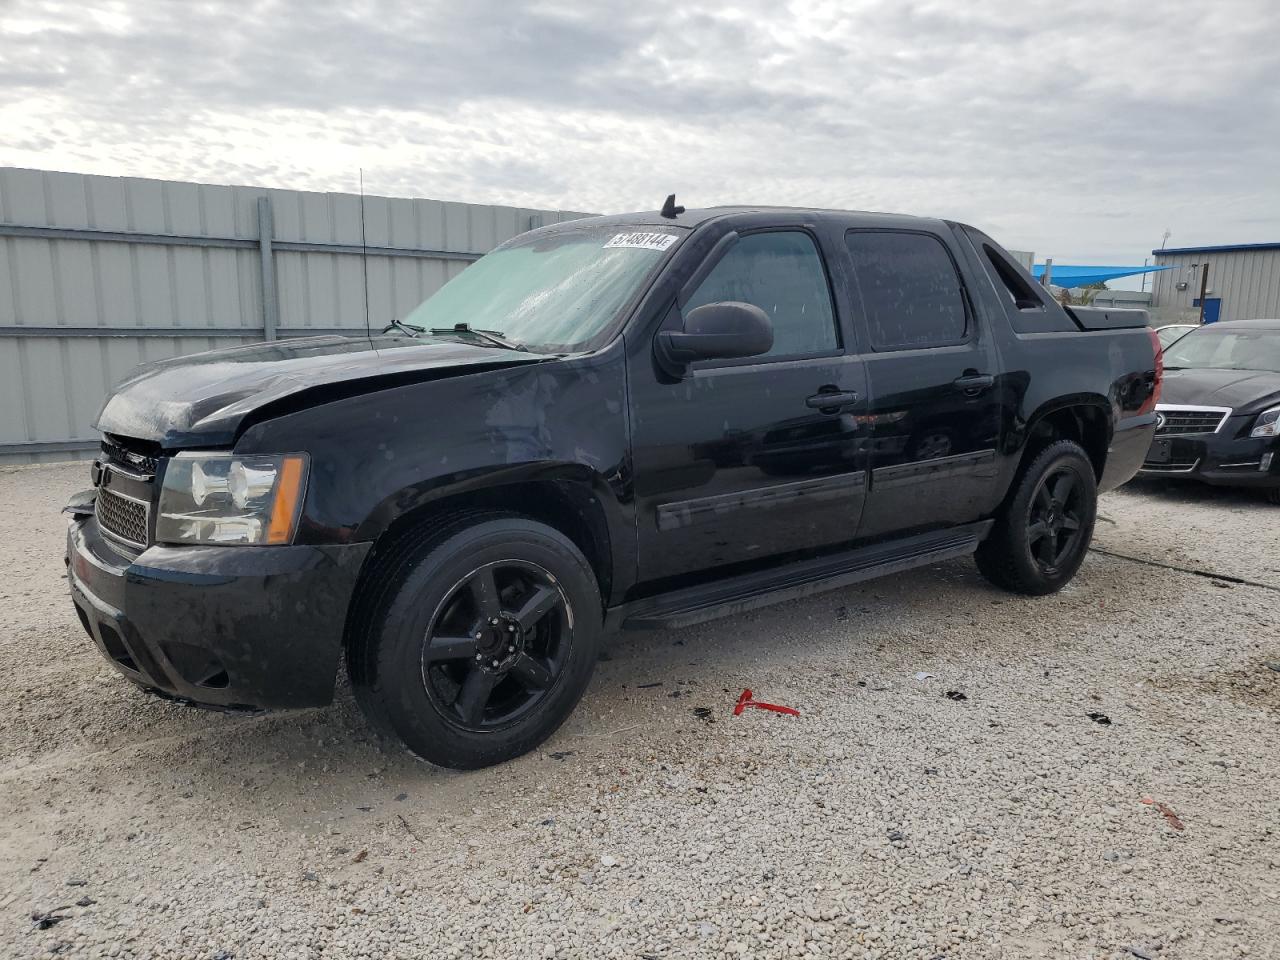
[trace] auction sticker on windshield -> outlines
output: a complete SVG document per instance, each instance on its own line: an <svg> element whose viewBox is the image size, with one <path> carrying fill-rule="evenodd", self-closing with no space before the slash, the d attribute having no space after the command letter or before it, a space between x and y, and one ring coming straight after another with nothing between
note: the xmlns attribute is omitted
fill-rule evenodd
<svg viewBox="0 0 1280 960"><path fill-rule="evenodd" d="M616 248L620 247L646 249L660 251L665 251L678 239L676 235L650 232L618 233L604 244L604 248Z"/></svg>

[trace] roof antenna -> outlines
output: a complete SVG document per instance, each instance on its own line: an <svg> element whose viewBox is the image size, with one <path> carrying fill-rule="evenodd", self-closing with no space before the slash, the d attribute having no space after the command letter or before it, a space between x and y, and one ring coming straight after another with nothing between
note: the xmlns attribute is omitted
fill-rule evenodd
<svg viewBox="0 0 1280 960"><path fill-rule="evenodd" d="M667 197L665 202L661 210L660 215L665 218L674 219L680 214L685 213L685 206L676 206L674 193Z"/></svg>
<svg viewBox="0 0 1280 960"><path fill-rule="evenodd" d="M363 182L363 171L362 166L359 171L360 207L360 218L362 242L362 262L366 332L367 337L372 340L370 319L368 277L367 270L367 241L365 221L365 202Z"/></svg>

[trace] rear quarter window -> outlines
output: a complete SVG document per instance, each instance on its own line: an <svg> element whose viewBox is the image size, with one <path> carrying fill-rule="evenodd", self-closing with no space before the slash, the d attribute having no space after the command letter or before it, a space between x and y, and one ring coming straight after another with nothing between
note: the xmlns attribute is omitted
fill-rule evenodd
<svg viewBox="0 0 1280 960"><path fill-rule="evenodd" d="M1045 288L1032 278L1022 265L1013 260L989 237L979 231L966 227L965 231L973 246L982 267L1014 330L1020 333L1054 332L1073 331L1078 329L1071 319Z"/></svg>

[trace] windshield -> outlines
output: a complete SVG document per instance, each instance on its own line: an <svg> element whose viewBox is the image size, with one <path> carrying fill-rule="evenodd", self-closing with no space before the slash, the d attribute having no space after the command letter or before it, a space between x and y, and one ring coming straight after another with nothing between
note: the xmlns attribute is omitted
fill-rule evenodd
<svg viewBox="0 0 1280 960"><path fill-rule="evenodd" d="M497 331L505 339L531 349L552 352L569 352L593 348L595 339L607 331L618 314L641 289L663 257L685 232L682 228L629 228L617 226L585 226L510 242L479 259L408 314L403 323L430 331L465 323L475 330Z"/></svg>
<svg viewBox="0 0 1280 960"><path fill-rule="evenodd" d="M1178 326L1167 326L1160 328L1156 331L1161 343L1162 348L1166 350L1176 341L1196 327L1189 325L1180 325Z"/></svg>
<svg viewBox="0 0 1280 960"><path fill-rule="evenodd" d="M1280 372L1280 330L1248 330L1232 331L1216 330L1211 327L1192 331L1172 344L1164 354L1165 367L1228 369Z"/></svg>

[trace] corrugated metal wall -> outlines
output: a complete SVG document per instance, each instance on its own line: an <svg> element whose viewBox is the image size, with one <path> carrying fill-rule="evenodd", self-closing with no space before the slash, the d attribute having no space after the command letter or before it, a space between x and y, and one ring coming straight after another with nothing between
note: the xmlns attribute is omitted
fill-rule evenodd
<svg viewBox="0 0 1280 960"><path fill-rule="evenodd" d="M1160 322L1197 321L1200 309L1192 304L1199 296L1204 265L1209 264L1208 286L1210 290L1209 297L1222 297L1220 320L1259 318L1280 318L1280 248L1231 251L1190 251L1155 255L1155 264L1174 268L1153 274L1154 281L1152 313ZM1179 291L1176 285L1181 282L1186 282L1186 290Z"/></svg>
<svg viewBox="0 0 1280 960"><path fill-rule="evenodd" d="M365 295L359 196L0 168L0 463L68 459L92 449L97 439L89 426L110 387L137 363L268 338L364 329ZM535 226L590 214L371 196L364 199L370 321L376 328L398 318L492 247ZM259 226L266 223L267 253L264 257Z"/></svg>

